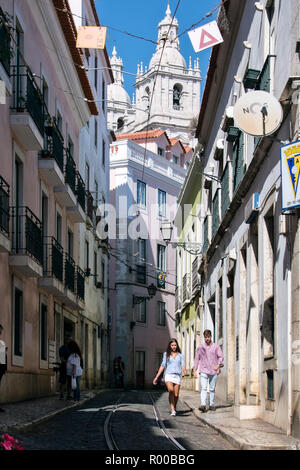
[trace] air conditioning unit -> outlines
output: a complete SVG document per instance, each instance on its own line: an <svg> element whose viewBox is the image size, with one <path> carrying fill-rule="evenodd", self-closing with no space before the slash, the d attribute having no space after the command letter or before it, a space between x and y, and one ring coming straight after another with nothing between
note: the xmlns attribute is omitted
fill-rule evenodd
<svg viewBox="0 0 300 470"><path fill-rule="evenodd" d="M258 214L259 208L259 194L260 193L257 192L253 193L250 199L246 205L244 211L244 219L247 224L251 224L255 218Z"/></svg>

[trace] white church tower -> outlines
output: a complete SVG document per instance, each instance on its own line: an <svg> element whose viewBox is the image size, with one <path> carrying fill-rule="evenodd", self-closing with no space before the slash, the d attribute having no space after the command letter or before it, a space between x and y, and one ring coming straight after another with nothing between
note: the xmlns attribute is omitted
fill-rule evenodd
<svg viewBox="0 0 300 470"><path fill-rule="evenodd" d="M121 59L116 59L115 47L111 61L116 83L109 86L108 121L111 129L120 133L141 131L148 129L160 129L167 130L170 137L176 137L186 144L191 143L192 136L190 129L191 119L199 115L200 105L200 87L202 79L199 67L199 59L195 60L193 67L190 58L188 68L184 58L180 52L178 33L178 22L175 17L172 23L171 11L168 3L165 18L158 24L158 37L156 50L151 59L148 68L141 63L137 67L137 73L135 86L136 92L136 101L131 103L128 95L123 87L123 80L118 78L122 73ZM124 90L121 95L120 87Z"/></svg>

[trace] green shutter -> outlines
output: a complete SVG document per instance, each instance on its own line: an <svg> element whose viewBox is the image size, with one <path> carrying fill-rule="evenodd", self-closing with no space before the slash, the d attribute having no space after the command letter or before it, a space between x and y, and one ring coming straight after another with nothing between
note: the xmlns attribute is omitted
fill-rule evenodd
<svg viewBox="0 0 300 470"><path fill-rule="evenodd" d="M268 56L265 62L259 78L259 80L256 89L268 92L270 92L270 56Z"/></svg>
<svg viewBox="0 0 300 470"><path fill-rule="evenodd" d="M221 216L223 220L223 218L228 207L229 207L230 202L230 198L229 177L229 165L227 162L221 181Z"/></svg>
<svg viewBox="0 0 300 470"><path fill-rule="evenodd" d="M234 169L233 188L234 192L235 192L240 183L243 178L244 174L244 136L243 132L240 132L239 136L235 143L233 150L233 157L234 163L233 161Z"/></svg>
<svg viewBox="0 0 300 470"><path fill-rule="evenodd" d="M205 253L207 251L208 247L208 217L206 217L204 221L203 228L203 242L202 253Z"/></svg>
<svg viewBox="0 0 300 470"><path fill-rule="evenodd" d="M219 210L219 191L217 190L216 194L213 200L213 206L212 225L212 238L214 237L215 233L216 233L220 223Z"/></svg>

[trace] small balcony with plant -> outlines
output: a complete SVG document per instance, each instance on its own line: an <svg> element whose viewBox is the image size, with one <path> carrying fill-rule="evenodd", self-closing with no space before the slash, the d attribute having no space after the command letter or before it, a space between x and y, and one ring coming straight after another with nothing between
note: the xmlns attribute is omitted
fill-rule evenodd
<svg viewBox="0 0 300 470"><path fill-rule="evenodd" d="M32 73L28 67L24 65L12 66L12 74L13 92L12 103L10 113L10 123L13 130L27 151L39 151L43 149L44 135L45 108L43 98Z"/></svg>

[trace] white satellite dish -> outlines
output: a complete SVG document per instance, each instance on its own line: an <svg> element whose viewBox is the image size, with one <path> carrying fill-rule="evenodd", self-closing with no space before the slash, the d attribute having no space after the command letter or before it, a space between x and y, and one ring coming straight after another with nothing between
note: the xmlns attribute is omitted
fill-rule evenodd
<svg viewBox="0 0 300 470"><path fill-rule="evenodd" d="M248 134L255 136L266 136L275 132L281 124L283 116L282 107L276 98L271 94L264 91L252 91L245 94L238 99L234 107L233 115L235 124L243 131Z"/></svg>

